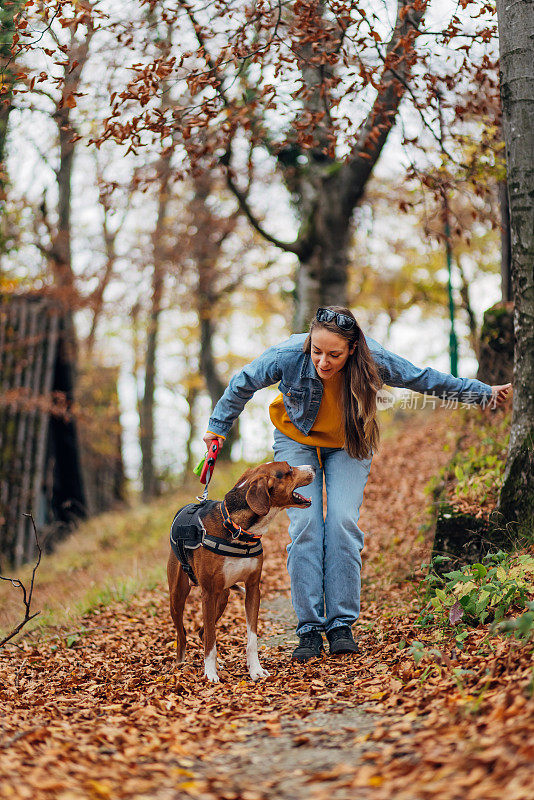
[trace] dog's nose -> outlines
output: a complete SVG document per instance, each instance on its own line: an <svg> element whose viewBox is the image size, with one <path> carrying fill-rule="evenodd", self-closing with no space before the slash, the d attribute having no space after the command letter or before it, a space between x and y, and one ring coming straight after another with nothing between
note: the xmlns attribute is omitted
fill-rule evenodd
<svg viewBox="0 0 534 800"><path fill-rule="evenodd" d="M314 466L310 465L303 465L298 468L300 469L307 472L311 476L312 480L315 478L316 473L316 469Z"/></svg>

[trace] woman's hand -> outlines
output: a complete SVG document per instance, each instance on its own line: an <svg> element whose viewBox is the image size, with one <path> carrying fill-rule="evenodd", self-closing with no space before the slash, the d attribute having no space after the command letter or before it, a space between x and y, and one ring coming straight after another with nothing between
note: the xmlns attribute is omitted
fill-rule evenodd
<svg viewBox="0 0 534 800"><path fill-rule="evenodd" d="M513 384L509 383L504 385L496 385L492 386L492 396L487 406L488 407L493 409L505 403L507 399L508 392L512 389L512 385Z"/></svg>
<svg viewBox="0 0 534 800"><path fill-rule="evenodd" d="M218 440L219 447L222 447L224 442L224 437L217 436L209 432L207 432L203 438L204 443L205 442L208 452L211 445L214 440Z"/></svg>

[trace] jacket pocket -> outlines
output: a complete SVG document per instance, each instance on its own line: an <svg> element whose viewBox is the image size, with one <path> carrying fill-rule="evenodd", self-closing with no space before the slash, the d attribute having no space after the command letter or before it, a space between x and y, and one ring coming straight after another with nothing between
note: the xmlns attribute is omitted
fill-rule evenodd
<svg viewBox="0 0 534 800"><path fill-rule="evenodd" d="M297 388L289 386L282 381L278 384L278 388L284 397L284 401L292 405L298 406L302 405L304 398L305 390L301 388Z"/></svg>

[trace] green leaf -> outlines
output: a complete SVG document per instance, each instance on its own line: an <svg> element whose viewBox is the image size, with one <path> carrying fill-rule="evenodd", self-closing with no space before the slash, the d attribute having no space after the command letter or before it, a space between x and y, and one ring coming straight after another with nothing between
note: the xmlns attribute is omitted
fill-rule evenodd
<svg viewBox="0 0 534 800"><path fill-rule="evenodd" d="M466 577L462 571L457 570L450 572L444 573L444 577L448 579L450 582L455 583L459 581L462 581L466 579Z"/></svg>
<svg viewBox="0 0 534 800"><path fill-rule="evenodd" d="M470 594L466 594L459 598L459 602L462 607L465 611L469 611L473 606L474 605Z"/></svg>
<svg viewBox="0 0 534 800"><path fill-rule="evenodd" d="M486 576L488 572L488 570L482 563L476 563L471 566L471 569L477 578L482 578Z"/></svg>
<svg viewBox="0 0 534 800"><path fill-rule="evenodd" d="M482 593L480 598L475 607L475 612L478 616L485 610L489 602L490 598L488 593Z"/></svg>

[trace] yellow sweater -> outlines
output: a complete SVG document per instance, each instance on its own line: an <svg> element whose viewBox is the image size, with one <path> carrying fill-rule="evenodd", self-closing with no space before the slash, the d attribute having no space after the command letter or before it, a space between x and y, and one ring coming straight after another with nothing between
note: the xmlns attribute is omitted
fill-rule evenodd
<svg viewBox="0 0 534 800"><path fill-rule="evenodd" d="M290 420L284 405L282 393L278 395L269 407L270 418L274 426L287 436L297 442L317 447L333 447L340 448L344 447L345 441L342 412L342 393L344 374L342 370L323 382L323 395L317 417L311 430L307 436L297 429Z"/></svg>

